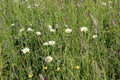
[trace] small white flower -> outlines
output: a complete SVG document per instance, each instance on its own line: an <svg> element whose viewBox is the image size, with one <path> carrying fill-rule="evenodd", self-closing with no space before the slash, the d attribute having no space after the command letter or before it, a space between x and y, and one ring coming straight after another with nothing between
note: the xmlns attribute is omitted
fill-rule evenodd
<svg viewBox="0 0 120 80"><path fill-rule="evenodd" d="M88 30L88 28L86 27L81 27L80 31L81 30L83 32L87 32Z"/></svg>
<svg viewBox="0 0 120 80"><path fill-rule="evenodd" d="M52 29L52 26L50 25L47 26L49 27L47 28Z"/></svg>
<svg viewBox="0 0 120 80"><path fill-rule="evenodd" d="M64 31L67 33L71 33L72 31L72 29L68 28Z"/></svg>
<svg viewBox="0 0 120 80"><path fill-rule="evenodd" d="M97 35L93 35L93 38L97 38Z"/></svg>
<svg viewBox="0 0 120 80"><path fill-rule="evenodd" d="M22 28L18 31L21 32L25 30L25 28Z"/></svg>
<svg viewBox="0 0 120 80"><path fill-rule="evenodd" d="M27 48L24 48L21 50L23 53L24 54L28 53L30 50L30 49L26 47Z"/></svg>
<svg viewBox="0 0 120 80"><path fill-rule="evenodd" d="M45 59L45 62L49 63L54 59L50 56L47 56Z"/></svg>
<svg viewBox="0 0 120 80"><path fill-rule="evenodd" d="M31 26L32 26L32 23L28 24Z"/></svg>
<svg viewBox="0 0 120 80"><path fill-rule="evenodd" d="M43 45L50 45L48 44L50 43L47 42L43 43Z"/></svg>
<svg viewBox="0 0 120 80"><path fill-rule="evenodd" d="M41 35L41 32L37 31L39 32L36 32L36 36L37 34L38 36Z"/></svg>
<svg viewBox="0 0 120 80"><path fill-rule="evenodd" d="M56 30L51 28L50 27L50 32L56 32Z"/></svg>
<svg viewBox="0 0 120 80"><path fill-rule="evenodd" d="M53 41L49 41L49 43L48 41L49 45L53 45L57 42Z"/></svg>
<svg viewBox="0 0 120 80"><path fill-rule="evenodd" d="M38 4L34 4L35 8L36 7L40 6Z"/></svg>
<svg viewBox="0 0 120 80"><path fill-rule="evenodd" d="M32 31L33 33L34 30L30 28L28 28L27 31Z"/></svg>
<svg viewBox="0 0 120 80"><path fill-rule="evenodd" d="M104 2L100 3L104 6L106 6L108 4Z"/></svg>
<svg viewBox="0 0 120 80"><path fill-rule="evenodd" d="M15 26L14 22L13 24L12 22L11 26Z"/></svg>
<svg viewBox="0 0 120 80"><path fill-rule="evenodd" d="M55 45L57 43L54 41L50 41L43 43L43 45Z"/></svg>

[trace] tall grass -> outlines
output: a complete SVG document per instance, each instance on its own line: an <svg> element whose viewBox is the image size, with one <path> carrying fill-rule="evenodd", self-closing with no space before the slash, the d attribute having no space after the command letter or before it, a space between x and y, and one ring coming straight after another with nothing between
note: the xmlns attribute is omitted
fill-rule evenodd
<svg viewBox="0 0 120 80"><path fill-rule="evenodd" d="M120 34L120 1L118 0L1 0L0 3L0 61L0 79L3 80L119 80L120 78ZM26 48L27 46L31 51L23 55L22 49ZM50 41L55 41L55 45L43 45L44 43ZM50 56L54 59L49 63L45 61L47 56ZM47 25L51 25L56 31L51 33ZM89 30L86 32L82 32L81 29L84 25ZM72 33L67 33L64 31L68 28L72 29ZM36 35L37 30L41 32L41 35ZM28 31L28 27L34 30L32 31ZM93 35L97 35L97 38L93 38Z"/></svg>

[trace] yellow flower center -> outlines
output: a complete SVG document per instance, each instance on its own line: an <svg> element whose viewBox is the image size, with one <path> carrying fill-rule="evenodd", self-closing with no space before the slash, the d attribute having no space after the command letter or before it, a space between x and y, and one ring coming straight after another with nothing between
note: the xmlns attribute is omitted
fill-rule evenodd
<svg viewBox="0 0 120 80"><path fill-rule="evenodd" d="M60 66L59 68L58 66L56 71L60 71Z"/></svg>
<svg viewBox="0 0 120 80"><path fill-rule="evenodd" d="M28 78L32 78L33 76L32 72L31 74L30 72L28 75Z"/></svg>
<svg viewBox="0 0 120 80"><path fill-rule="evenodd" d="M75 66L75 69L78 69L76 70L80 69L80 66Z"/></svg>
<svg viewBox="0 0 120 80"><path fill-rule="evenodd" d="M49 69L45 66L42 68L45 70Z"/></svg>
<svg viewBox="0 0 120 80"><path fill-rule="evenodd" d="M49 56L47 60L48 60L49 63L51 60L51 58Z"/></svg>
<svg viewBox="0 0 120 80"><path fill-rule="evenodd" d="M29 50L24 50L24 53L27 53L28 51Z"/></svg>

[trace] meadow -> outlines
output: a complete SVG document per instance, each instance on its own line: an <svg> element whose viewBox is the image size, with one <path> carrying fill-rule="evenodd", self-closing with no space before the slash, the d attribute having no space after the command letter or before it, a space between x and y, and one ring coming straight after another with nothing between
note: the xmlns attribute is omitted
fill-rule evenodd
<svg viewBox="0 0 120 80"><path fill-rule="evenodd" d="M0 80L120 80L120 0L0 0Z"/></svg>

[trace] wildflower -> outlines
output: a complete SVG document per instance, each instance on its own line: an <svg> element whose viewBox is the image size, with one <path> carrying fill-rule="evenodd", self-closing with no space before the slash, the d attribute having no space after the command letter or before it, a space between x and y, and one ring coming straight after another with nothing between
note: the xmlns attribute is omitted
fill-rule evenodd
<svg viewBox="0 0 120 80"><path fill-rule="evenodd" d="M43 66L43 69L46 70L49 68L47 66Z"/></svg>
<svg viewBox="0 0 120 80"><path fill-rule="evenodd" d="M49 43L48 41L49 45L53 45L57 42L53 41L49 41Z"/></svg>
<svg viewBox="0 0 120 80"><path fill-rule="evenodd" d="M71 33L72 31L72 29L68 28L64 31L67 33Z"/></svg>
<svg viewBox="0 0 120 80"><path fill-rule="evenodd" d="M23 53L24 54L28 53L30 50L29 48L25 48L21 50Z"/></svg>
<svg viewBox="0 0 120 80"><path fill-rule="evenodd" d="M65 16L64 21L67 21L68 19L68 17L66 17Z"/></svg>
<svg viewBox="0 0 120 80"><path fill-rule="evenodd" d="M15 26L14 22L13 24L12 22L11 26Z"/></svg>
<svg viewBox="0 0 120 80"><path fill-rule="evenodd" d="M31 71L28 75L28 78L32 78L33 77L33 73Z"/></svg>
<svg viewBox="0 0 120 80"><path fill-rule="evenodd" d="M108 5L104 2L100 3L104 6Z"/></svg>
<svg viewBox="0 0 120 80"><path fill-rule="evenodd" d="M60 71L60 67L57 67L56 71Z"/></svg>
<svg viewBox="0 0 120 80"><path fill-rule="evenodd" d="M43 45L55 45L56 42L54 41L50 41L43 43Z"/></svg>
<svg viewBox="0 0 120 80"><path fill-rule="evenodd" d="M54 59L50 56L48 56L45 58L45 62L49 62L48 63L52 61Z"/></svg>
<svg viewBox="0 0 120 80"><path fill-rule="evenodd" d="M49 78L47 77L45 77L45 80L49 80Z"/></svg>
<svg viewBox="0 0 120 80"><path fill-rule="evenodd" d="M106 41L103 42L106 43Z"/></svg>
<svg viewBox="0 0 120 80"><path fill-rule="evenodd" d="M18 31L21 32L25 30L25 28L23 28Z"/></svg>
<svg viewBox="0 0 120 80"><path fill-rule="evenodd" d="M35 8L36 7L40 6L38 4L34 4Z"/></svg>
<svg viewBox="0 0 120 80"><path fill-rule="evenodd" d="M32 23L28 24L31 26L32 26Z"/></svg>
<svg viewBox="0 0 120 80"><path fill-rule="evenodd" d="M50 28L50 32L56 32L56 30L51 27L53 26L49 25L48 26L49 30Z"/></svg>
<svg viewBox="0 0 120 80"><path fill-rule="evenodd" d="M30 28L28 28L27 31L29 31L33 32L34 30Z"/></svg>
<svg viewBox="0 0 120 80"><path fill-rule="evenodd" d="M86 27L81 27L81 31L83 32L87 32L88 30L88 28Z"/></svg>
<svg viewBox="0 0 120 80"><path fill-rule="evenodd" d="M56 30L51 28L50 27L50 32L56 32Z"/></svg>
<svg viewBox="0 0 120 80"><path fill-rule="evenodd" d="M52 26L50 25L47 26L49 27L47 28L52 29Z"/></svg>
<svg viewBox="0 0 120 80"><path fill-rule="evenodd" d="M97 35L93 35L93 38L97 38Z"/></svg>
<svg viewBox="0 0 120 80"><path fill-rule="evenodd" d="M50 45L48 44L50 43L47 42L43 43L43 45Z"/></svg>
<svg viewBox="0 0 120 80"><path fill-rule="evenodd" d="M80 65L79 67L78 65L74 67L75 69L79 70L80 69Z"/></svg>
<svg viewBox="0 0 120 80"><path fill-rule="evenodd" d="M39 32L36 32L36 36L37 34L38 36L41 35L41 32L37 31Z"/></svg>
<svg viewBox="0 0 120 80"><path fill-rule="evenodd" d="M57 24L55 24L55 28L58 29L59 25Z"/></svg>

